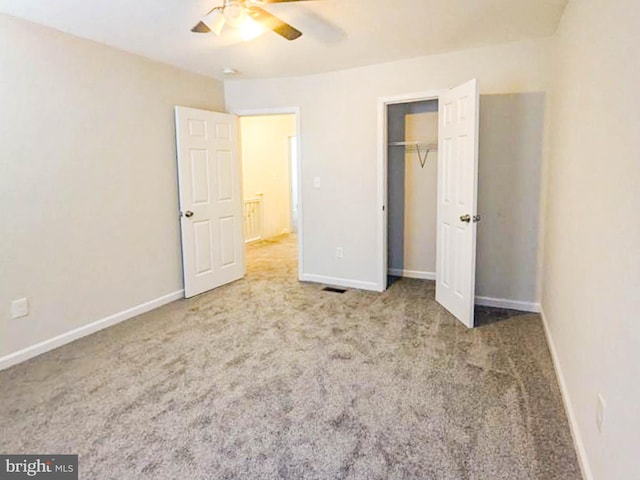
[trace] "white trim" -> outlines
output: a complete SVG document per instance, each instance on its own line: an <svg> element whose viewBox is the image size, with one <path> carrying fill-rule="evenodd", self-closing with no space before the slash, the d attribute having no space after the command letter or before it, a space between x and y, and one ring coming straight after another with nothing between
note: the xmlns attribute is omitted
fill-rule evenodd
<svg viewBox="0 0 640 480"><path fill-rule="evenodd" d="M377 102L377 141L378 145L377 160L377 197L376 208L378 209L376 238L378 239L377 253L378 267L376 290L381 291L386 290L388 269L387 246L387 223L388 219L387 194L387 105L417 101L438 100L440 96L447 89L423 92L411 93L385 97L378 97Z"/></svg>
<svg viewBox="0 0 640 480"><path fill-rule="evenodd" d="M577 419L573 408L565 378L563 374L557 352L543 308L541 306L540 313L544 330L561 393L565 410L568 420L576 451L579 464L584 480L593 480L594 478L589 462Z"/></svg>
<svg viewBox="0 0 640 480"><path fill-rule="evenodd" d="M302 159L302 150L301 109L297 106L291 107L275 107L271 108L239 109L231 112L239 117L248 116L259 116L289 114L294 114L296 118L296 122L298 177L298 223L297 227L298 251L298 279L303 282L303 262L304 258L303 251L303 244L304 224L303 219L302 170L303 166Z"/></svg>
<svg viewBox="0 0 640 480"><path fill-rule="evenodd" d="M378 248L377 257L379 264L378 269L377 290L382 292L386 288L387 282L388 256L388 218L386 205L387 203L387 150L386 146L387 134L387 114L386 103L384 99L378 98L377 121L377 136L378 140L377 167L377 199L375 207L378 213L376 216L378 220L376 237L378 240Z"/></svg>
<svg viewBox="0 0 640 480"><path fill-rule="evenodd" d="M34 357L96 332L147 312L174 301L184 298L184 290L180 290L125 310L74 329L49 339L30 346L0 358L0 371Z"/></svg>
<svg viewBox="0 0 640 480"><path fill-rule="evenodd" d="M383 101L386 105L419 101L432 100L437 99L444 92L450 90L448 89L433 90L425 92L416 92L383 97L379 97L378 101Z"/></svg>
<svg viewBox="0 0 640 480"><path fill-rule="evenodd" d="M303 274L300 279L301 281L308 282L318 283L333 286L351 288L372 291L379 291L377 284L373 282L355 280L312 274Z"/></svg>
<svg viewBox="0 0 640 480"><path fill-rule="evenodd" d="M263 116L270 115L293 114L298 114L300 110L300 107L294 106L288 107L278 107L258 108L238 109L228 112L240 116Z"/></svg>
<svg viewBox="0 0 640 480"><path fill-rule="evenodd" d="M388 268L388 274L402 277L418 279L431 280L436 280L436 273L434 272L417 271L413 270L402 269Z"/></svg>
<svg viewBox="0 0 640 480"><path fill-rule="evenodd" d="M491 307L504 308L536 313L540 312L540 305L539 303L505 299L489 297L477 296L475 298L475 304L477 305Z"/></svg>

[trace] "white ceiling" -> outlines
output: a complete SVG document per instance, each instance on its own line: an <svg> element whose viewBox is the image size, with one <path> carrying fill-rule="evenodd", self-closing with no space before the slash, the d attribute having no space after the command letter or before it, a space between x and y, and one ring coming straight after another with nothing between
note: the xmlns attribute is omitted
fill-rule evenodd
<svg viewBox="0 0 640 480"><path fill-rule="evenodd" d="M192 71L219 78L224 67L233 67L241 72L240 78L251 78L302 75L391 61L441 52L514 41L554 34L568 0L323 0L268 5L264 8L298 28L305 34L297 40L290 42L269 31L250 42L241 42L233 28L226 27L221 37L211 34L195 34L189 30L212 7L221 4L220 0L0 0L0 11L9 14Z"/></svg>

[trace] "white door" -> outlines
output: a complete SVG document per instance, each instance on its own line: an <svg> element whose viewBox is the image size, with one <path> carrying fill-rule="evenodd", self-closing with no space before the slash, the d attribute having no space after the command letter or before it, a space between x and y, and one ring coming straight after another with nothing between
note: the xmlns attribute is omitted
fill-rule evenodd
<svg viewBox="0 0 640 480"><path fill-rule="evenodd" d="M179 196L185 297L190 297L241 278L245 274L244 257L244 246L242 230L242 211L240 165L238 153L237 116L176 106L175 111L179 188Z"/></svg>
<svg viewBox="0 0 640 480"><path fill-rule="evenodd" d="M441 95L439 99L439 139L438 170L436 300L468 327L474 327L475 268L476 253L477 189L478 139L479 115L479 90L477 81L474 79Z"/></svg>

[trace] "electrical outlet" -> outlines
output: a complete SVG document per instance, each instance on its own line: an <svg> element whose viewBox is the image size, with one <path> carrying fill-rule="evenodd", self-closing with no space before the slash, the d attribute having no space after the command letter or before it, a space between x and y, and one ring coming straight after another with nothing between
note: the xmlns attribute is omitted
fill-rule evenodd
<svg viewBox="0 0 640 480"><path fill-rule="evenodd" d="M605 413L606 408L606 404L602 396L602 394L598 394L597 398L596 417L596 424L599 432L602 432Z"/></svg>
<svg viewBox="0 0 640 480"><path fill-rule="evenodd" d="M314 179L313 184L314 188L319 189L321 186L321 181L320 177L316 176Z"/></svg>
<svg viewBox="0 0 640 480"><path fill-rule="evenodd" d="M343 249L343 247L337 247L336 252L336 257L339 258L343 258L344 254Z"/></svg>
<svg viewBox="0 0 640 480"><path fill-rule="evenodd" d="M12 318L15 319L27 316L29 313L29 307L27 298L23 298L12 301L11 306L11 310Z"/></svg>

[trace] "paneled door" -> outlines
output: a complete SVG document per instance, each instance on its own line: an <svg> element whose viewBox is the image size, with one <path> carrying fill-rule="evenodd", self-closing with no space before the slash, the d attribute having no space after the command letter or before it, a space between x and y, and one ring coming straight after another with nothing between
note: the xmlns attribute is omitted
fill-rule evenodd
<svg viewBox="0 0 640 480"><path fill-rule="evenodd" d="M476 256L477 201L478 141L479 117L479 89L475 79L439 95L439 138L437 208L436 300L468 327L474 327L475 274Z"/></svg>
<svg viewBox="0 0 640 480"><path fill-rule="evenodd" d="M243 277L245 273L244 250L242 227L242 206L237 117L233 115L176 106L175 112L179 189L179 198L185 297L191 297Z"/></svg>

